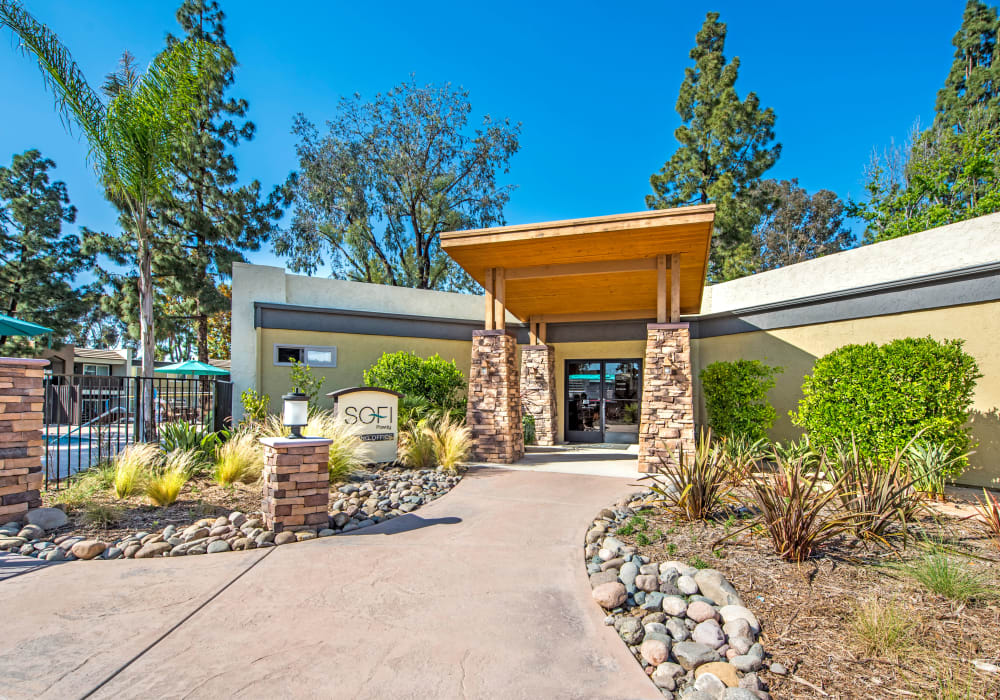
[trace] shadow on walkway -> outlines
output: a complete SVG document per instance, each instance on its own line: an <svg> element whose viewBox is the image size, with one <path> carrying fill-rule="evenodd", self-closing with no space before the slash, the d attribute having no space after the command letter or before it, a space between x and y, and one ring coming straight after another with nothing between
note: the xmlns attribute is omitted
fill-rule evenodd
<svg viewBox="0 0 1000 700"><path fill-rule="evenodd" d="M50 562L16 554L0 553L0 582L42 568L66 562Z"/></svg>
<svg viewBox="0 0 1000 700"><path fill-rule="evenodd" d="M341 533L337 537L352 536L385 535L399 534L437 525L451 525L460 523L463 519L453 516L438 518L424 518L414 514L406 514L378 524L346 533Z"/></svg>

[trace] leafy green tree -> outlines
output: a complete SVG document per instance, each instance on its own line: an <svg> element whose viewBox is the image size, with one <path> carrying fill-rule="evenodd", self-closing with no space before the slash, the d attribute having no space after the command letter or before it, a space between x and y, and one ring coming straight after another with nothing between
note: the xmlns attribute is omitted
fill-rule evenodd
<svg viewBox="0 0 1000 700"><path fill-rule="evenodd" d="M65 184L60 181L50 182L49 171L56 165L36 150L13 156L11 167L0 167L0 312L52 328L55 341L67 339L79 328L79 318L87 312L91 288L75 284L76 275L91 268L95 262L95 256L86 250L81 236L63 230L62 225L75 223L76 209L70 203ZM25 339L0 336L0 355L27 350Z"/></svg>
<svg viewBox="0 0 1000 700"><path fill-rule="evenodd" d="M845 224L846 206L835 193L824 189L812 195L798 185L797 178L790 181L764 180L755 190L762 213L760 221L753 229L755 256L755 272L775 269L850 248L854 244L851 231Z"/></svg>
<svg viewBox="0 0 1000 700"><path fill-rule="evenodd" d="M169 245L159 246L153 265L157 285L176 302L174 322L190 321L194 328L198 360L207 362L210 356L210 319L216 314L228 311L230 302L219 287L230 278L233 262L247 262L243 252L259 250L282 214L282 188L277 188L266 198L261 195L261 184L256 180L245 186L237 185L237 166L230 149L253 138L255 125L246 119L248 101L226 96L234 81L235 56L225 39L224 14L215 0L185 0L176 13L184 37L167 36L167 51L184 41L210 43L218 52L203 64L197 102L192 114L191 128L183 133L176 157L172 193L157 207Z"/></svg>
<svg viewBox="0 0 1000 700"><path fill-rule="evenodd" d="M874 157L867 171L867 201L851 202L849 212L866 223L864 242L869 243L900 237L932 228L1000 211L1000 123L985 112L983 108L975 107L956 127L936 125L922 133L915 134L909 146Z"/></svg>
<svg viewBox="0 0 1000 700"><path fill-rule="evenodd" d="M752 271L752 253L751 232L760 217L752 192L762 176L777 161L782 147L774 141L775 114L771 108L762 109L757 95L751 91L741 102L735 88L740 62L738 57L727 63L724 51L727 28L719 19L719 13L710 12L696 37L696 44L689 54L695 65L686 69L676 105L682 123L673 134L680 145L661 170L649 179L655 193L646 197L647 206L654 209L716 203L715 233L710 263L710 276L716 280L732 279Z"/></svg>
<svg viewBox="0 0 1000 700"><path fill-rule="evenodd" d="M68 125L76 124L89 143L91 161L111 201L128 217L135 240L136 265L139 272L140 346L143 376L152 376L154 367L154 337L152 260L154 237L151 207L168 196L173 183L173 161L180 142L188 128L200 94L201 66L212 65L218 54L217 48L208 42L183 41L157 56L142 76L132 71L120 71L115 86L105 85L106 103L88 83L69 52L54 33L13 0L0 0L0 25L10 29L18 39L21 51L36 57L46 86L53 92L57 109ZM152 391L145 391L141 403L147 416L152 417Z"/></svg>
<svg viewBox="0 0 1000 700"><path fill-rule="evenodd" d="M503 223L503 210L512 187L498 185L497 174L507 172L509 160L518 151L520 125L485 117L481 127L470 134L466 126L471 109L466 91L449 86L418 86L412 80L376 97L368 104L357 95L342 101L325 137L300 113L294 120L293 131L300 139L297 149L300 171L288 179L287 189L294 198L294 215L290 228L279 233L275 241L275 253L288 257L291 269L313 273L329 259L336 277L368 282L428 289L472 288L473 282L440 249L440 232Z"/></svg>
<svg viewBox="0 0 1000 700"><path fill-rule="evenodd" d="M1000 114L1000 57L998 53L998 34L1000 30L1000 20L996 9L979 0L969 0L964 11L962 25L951 42L955 47L954 60L944 86L937 94L935 126L961 128L961 123L974 107L980 107L995 118Z"/></svg>

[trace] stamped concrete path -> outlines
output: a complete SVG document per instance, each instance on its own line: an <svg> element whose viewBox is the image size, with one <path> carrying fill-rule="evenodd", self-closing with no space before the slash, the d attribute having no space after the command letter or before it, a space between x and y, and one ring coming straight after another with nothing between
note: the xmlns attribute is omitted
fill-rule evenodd
<svg viewBox="0 0 1000 700"><path fill-rule="evenodd" d="M580 548L591 517L633 489L621 478L476 468L448 495L413 513L356 533L261 550L183 558L68 563L34 569L0 582L0 698L166 697L330 698L661 698L591 600Z"/></svg>

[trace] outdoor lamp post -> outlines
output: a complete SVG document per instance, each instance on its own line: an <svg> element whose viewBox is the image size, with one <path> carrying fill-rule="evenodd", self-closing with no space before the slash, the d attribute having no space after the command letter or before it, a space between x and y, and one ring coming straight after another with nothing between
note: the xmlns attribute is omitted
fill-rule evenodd
<svg viewBox="0 0 1000 700"><path fill-rule="evenodd" d="M283 396L283 415L282 424L291 428L291 438L304 438L300 429L307 424L308 418L308 396L297 391Z"/></svg>

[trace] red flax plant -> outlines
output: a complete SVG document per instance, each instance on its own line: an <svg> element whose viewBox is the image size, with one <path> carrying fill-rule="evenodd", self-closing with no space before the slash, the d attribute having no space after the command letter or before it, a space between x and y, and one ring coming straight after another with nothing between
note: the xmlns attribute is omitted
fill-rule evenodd
<svg viewBox="0 0 1000 700"><path fill-rule="evenodd" d="M820 468L816 469L802 457L788 459L776 457L776 471L758 476L750 481L750 492L761 514L751 526L762 525L771 540L776 554L784 560L797 563L805 561L819 548L830 541L854 530L858 516L845 509L840 499L847 477L843 475L828 483L822 479L822 475L831 471L824 465L825 457L820 458Z"/></svg>
<svg viewBox="0 0 1000 700"><path fill-rule="evenodd" d="M983 530L997 548L1000 549L1000 502L984 488L983 492L984 500L982 501L977 500L978 505L976 507L979 520Z"/></svg>
<svg viewBox="0 0 1000 700"><path fill-rule="evenodd" d="M693 454L685 454L679 446L676 460L670 460L659 457L660 464L654 467L654 472L640 479L640 481L650 481L649 487L658 497L658 505L682 519L691 521L704 520L717 508L729 499L733 487L730 477L730 461L722 448L712 444L710 433L703 434Z"/></svg>

